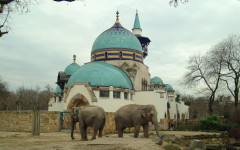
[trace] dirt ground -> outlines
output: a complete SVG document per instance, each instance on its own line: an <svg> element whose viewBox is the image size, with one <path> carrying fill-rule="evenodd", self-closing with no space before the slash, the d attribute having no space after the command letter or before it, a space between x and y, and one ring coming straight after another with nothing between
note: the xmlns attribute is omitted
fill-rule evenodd
<svg viewBox="0 0 240 150"><path fill-rule="evenodd" d="M117 134L112 134L106 135L101 138L97 138L96 140L80 141L80 133L74 133L75 140L71 140L70 135L70 130L67 131L47 133L41 133L40 136L32 136L32 134L28 132L10 132L0 131L0 150L10 150L14 149L23 150L40 150L44 149L51 150L75 150L79 149L88 150L149 150L147 149L156 150L161 150L166 143L161 146L157 145L151 138L134 138L132 133L124 134L124 138L118 138ZM166 135L185 135L192 136L190 135L210 134L214 133L198 132L194 132L172 131L160 131ZM91 137L91 135L88 135L89 140ZM140 133L140 137L142 137L142 133Z"/></svg>

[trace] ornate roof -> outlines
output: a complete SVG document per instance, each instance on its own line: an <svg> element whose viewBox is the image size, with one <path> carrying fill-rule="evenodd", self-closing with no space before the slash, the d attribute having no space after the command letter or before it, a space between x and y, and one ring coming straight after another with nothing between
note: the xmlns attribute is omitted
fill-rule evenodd
<svg viewBox="0 0 240 150"><path fill-rule="evenodd" d="M133 89L133 87L131 81L125 72L119 68L115 66L103 62L99 62L98 61L94 62L88 63L82 66L73 73L69 79L67 85L67 87L71 86L73 82L74 83L89 82L90 85L93 86L98 86L96 85L102 86L106 86L121 87L126 88Z"/></svg>
<svg viewBox="0 0 240 150"><path fill-rule="evenodd" d="M138 15L138 10L136 13L134 24L133 29L141 29L140 24L139 18Z"/></svg>
<svg viewBox="0 0 240 150"><path fill-rule="evenodd" d="M163 84L163 83L162 79L156 76L152 78L150 82L150 84Z"/></svg>
<svg viewBox="0 0 240 150"><path fill-rule="evenodd" d="M61 86L57 86L54 93L57 94L61 94L61 90L62 91L60 87Z"/></svg>
<svg viewBox="0 0 240 150"><path fill-rule="evenodd" d="M172 86L168 84L165 84L165 88L168 89L172 89L173 90Z"/></svg>
<svg viewBox="0 0 240 150"><path fill-rule="evenodd" d="M68 65L65 69L64 71L66 75L72 75L73 73L74 72L79 68L81 67L76 63L71 63L73 64Z"/></svg>
<svg viewBox="0 0 240 150"><path fill-rule="evenodd" d="M117 20L113 26L99 35L93 44L92 48L92 52L103 49L125 49L134 50L142 53L142 48L140 43L137 37L131 32L123 27L122 26L117 17Z"/></svg>

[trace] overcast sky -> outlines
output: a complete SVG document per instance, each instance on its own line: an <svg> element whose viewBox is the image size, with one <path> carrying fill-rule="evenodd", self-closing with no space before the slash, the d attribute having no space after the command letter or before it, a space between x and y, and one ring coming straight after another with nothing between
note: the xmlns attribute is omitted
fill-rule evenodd
<svg viewBox="0 0 240 150"><path fill-rule="evenodd" d="M73 54L77 54L77 63L80 65L90 61L90 56L92 45L97 36L114 24L116 17L116 10L119 10L120 22L122 26L131 31L134 21L136 9L138 9L141 27L143 31L142 35L150 38L151 42L148 49L149 53L144 62L149 68L151 77L158 76L166 83L171 84L174 89L184 93L188 93L189 89L182 88L180 84L181 78L186 71L186 67L188 58L195 53L205 52L212 46L225 38L230 34L236 33L240 35L240 1L236 0L191 0L187 3L176 8L170 7L167 0L90 0L71 2L55 2L51 0L41 0L39 4L30 7L30 12L22 15L14 14L11 20L12 29L10 33L0 38L0 75L2 79L8 83L9 89L14 91L20 86L30 87L34 88L38 85L42 89L48 84L54 88L56 87L57 75L59 71L64 71L65 67L71 63Z"/></svg>

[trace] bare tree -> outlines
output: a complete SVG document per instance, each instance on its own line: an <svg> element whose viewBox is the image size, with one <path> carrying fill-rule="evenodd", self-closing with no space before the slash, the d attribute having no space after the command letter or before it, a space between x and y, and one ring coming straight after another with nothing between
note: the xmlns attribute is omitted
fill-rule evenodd
<svg viewBox="0 0 240 150"><path fill-rule="evenodd" d="M50 85L46 85L45 88L46 89L40 92L39 93L39 101L40 99L39 105L41 110L47 110L48 108L48 103L53 94L53 89Z"/></svg>
<svg viewBox="0 0 240 150"><path fill-rule="evenodd" d="M169 3L171 7L173 5L175 7L179 6L179 2L180 3L184 4L188 2L190 0L170 0Z"/></svg>
<svg viewBox="0 0 240 150"><path fill-rule="evenodd" d="M38 0L0 0L0 37L1 37L5 34L7 34L10 29L9 19L12 13L19 13L21 14L29 12L29 8L31 4L37 4L38 2Z"/></svg>
<svg viewBox="0 0 240 150"><path fill-rule="evenodd" d="M223 63L221 59L215 59L213 51L209 51L206 55L195 55L191 56L188 62L187 73L184 75L183 80L183 84L184 84L190 87L201 87L202 92L206 92L209 93L209 112L213 114L213 104L215 97L216 92L219 86L222 68L222 63ZM215 47L218 46L217 44Z"/></svg>
<svg viewBox="0 0 240 150"><path fill-rule="evenodd" d="M208 98L206 97L196 97L198 98L194 98L191 102L189 108L189 118L192 119L198 119L206 116L208 112Z"/></svg>
<svg viewBox="0 0 240 150"><path fill-rule="evenodd" d="M10 93L9 92L8 88L7 87L7 83L5 82L0 78L0 110L5 110L7 106L7 101Z"/></svg>
<svg viewBox="0 0 240 150"><path fill-rule="evenodd" d="M231 35L226 39L221 42L220 43L218 48L214 50L214 53L216 53L222 57L223 58L223 62L224 68L221 79L222 80L226 83L227 88L231 94L234 98L235 103L235 107L238 107L240 82L240 35ZM219 57L216 57L216 59L219 59Z"/></svg>
<svg viewBox="0 0 240 150"><path fill-rule="evenodd" d="M219 115L220 116L224 116L224 118L229 118L231 113L231 111L234 107L234 104L232 100L231 101L231 96L222 95L218 95L214 103L214 107L213 108L215 113Z"/></svg>

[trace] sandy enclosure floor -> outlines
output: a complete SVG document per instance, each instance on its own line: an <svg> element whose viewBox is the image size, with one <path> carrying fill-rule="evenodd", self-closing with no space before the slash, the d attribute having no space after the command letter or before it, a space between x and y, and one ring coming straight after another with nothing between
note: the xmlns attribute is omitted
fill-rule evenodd
<svg viewBox="0 0 240 150"><path fill-rule="evenodd" d="M40 150L44 149L51 150L67 150L65 149L72 150L82 149L85 150L149 150L147 149L155 150L159 150L163 149L162 146L157 145L151 138L138 138L133 138L133 134L124 134L124 138L118 138L116 134L106 135L101 138L97 138L96 140L80 141L80 133L74 133L75 140L71 140L70 135L70 131L59 132L45 133L41 133L40 136L34 136L30 133L24 132L8 132L0 131L0 150L10 150L14 149L23 150ZM212 134L214 133L194 132L188 132L164 131L160 131L166 135L174 134L183 135L189 135L208 134ZM88 135L89 140L91 137L91 135ZM142 133L140 133L140 137L141 137Z"/></svg>

